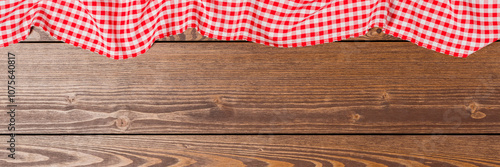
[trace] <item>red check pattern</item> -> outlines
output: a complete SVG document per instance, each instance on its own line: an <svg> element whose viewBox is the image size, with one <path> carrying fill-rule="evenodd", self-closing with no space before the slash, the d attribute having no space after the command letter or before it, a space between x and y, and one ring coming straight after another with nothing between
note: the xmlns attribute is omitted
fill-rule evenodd
<svg viewBox="0 0 500 167"><path fill-rule="evenodd" d="M202 35L222 40L246 40L277 47L299 47L332 42L363 35L372 27L382 27L386 33L412 42L420 46L457 57L465 57L500 38L500 1L495 0L309 0L153 0L4 0L0 2L0 46L4 47L25 39L29 34L30 26L39 26L56 38L70 44L116 59L126 59L146 52L156 39L181 33L189 27L195 27Z"/></svg>

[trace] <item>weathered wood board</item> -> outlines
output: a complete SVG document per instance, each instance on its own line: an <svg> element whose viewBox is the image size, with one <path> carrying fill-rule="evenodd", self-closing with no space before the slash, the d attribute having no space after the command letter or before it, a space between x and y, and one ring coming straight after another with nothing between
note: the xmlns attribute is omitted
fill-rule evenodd
<svg viewBox="0 0 500 167"><path fill-rule="evenodd" d="M158 135L139 136L135 135L57 136L18 136L19 144L18 159L14 160L6 159L5 150L0 152L0 164L20 167L39 166L152 166L281 166L286 167L294 165L303 167L316 166L373 166L377 167L394 166L500 166L500 147L498 143L500 136L443 136L439 135L399 136L352 136L348 135L328 136L251 135L225 136Z"/></svg>
<svg viewBox="0 0 500 167"><path fill-rule="evenodd" d="M193 133L446 133L498 133L500 129L500 97L498 93L500 65L499 43L495 43L468 58L456 58L424 49L408 42L340 42L301 48L278 48L251 43L157 43L146 54L127 60L113 60L64 43L22 43L0 49L1 53L11 52L17 55L17 86L20 133L141 133L164 134ZM8 101L2 101L3 107ZM0 68L7 68L5 63Z"/></svg>
<svg viewBox="0 0 500 167"><path fill-rule="evenodd" d="M205 37L190 28L181 34L161 39L144 55L125 60L115 60L60 42L38 28L34 28L26 41L0 49L1 59L7 60L7 52L16 54L16 160L8 158L8 142L0 152L0 166L221 166L470 166L500 166L500 92L500 42L493 43L467 58L458 58L437 53L385 34L378 28L373 28L366 35L337 42L301 48L278 48L242 41L219 41ZM8 113L4 114L0 124L5 125L0 131L7 142ZM7 91L4 90L0 108L7 112ZM5 69L5 75L0 82L7 84L7 62L0 64L0 69Z"/></svg>

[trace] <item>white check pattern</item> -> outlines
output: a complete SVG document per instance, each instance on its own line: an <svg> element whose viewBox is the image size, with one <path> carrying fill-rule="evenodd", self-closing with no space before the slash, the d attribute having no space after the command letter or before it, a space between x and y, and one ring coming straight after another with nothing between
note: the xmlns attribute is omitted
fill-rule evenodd
<svg viewBox="0 0 500 167"><path fill-rule="evenodd" d="M300 47L332 42L363 35L372 27L382 27L386 33L412 42L420 46L457 57L466 57L481 48L497 40L500 36L500 0L318 0L312 1L296 0L132 0L2 0L0 4L0 48L27 38L31 26L39 26L56 38L70 44L116 59L126 59L146 52L156 39L181 33L192 26L205 36L222 40L246 40L277 47Z"/></svg>

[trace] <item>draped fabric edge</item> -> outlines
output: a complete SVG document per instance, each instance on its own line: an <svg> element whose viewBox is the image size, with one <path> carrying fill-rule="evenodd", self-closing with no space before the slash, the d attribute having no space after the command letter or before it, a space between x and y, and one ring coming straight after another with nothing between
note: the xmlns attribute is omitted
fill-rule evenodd
<svg viewBox="0 0 500 167"><path fill-rule="evenodd" d="M155 39L147 43L147 47L139 52L126 55L121 58L118 56L114 56L110 54L89 46L90 45L82 45L77 42L67 38L58 35L51 30L43 26L37 25L33 25L41 28L51 36L62 42L105 56L109 58L117 59L126 59L131 57L135 57L145 53L152 47L154 42L162 38L171 36L181 34L189 28L193 28L203 36L214 39L220 40L224 40L226 37L215 35L199 29L198 27L187 27L170 34L161 34L151 39ZM480 46L473 50L468 54L460 54L456 53L454 54L448 51L440 49L436 49L431 46L433 45L426 45L419 41L404 34L389 30L383 27L377 27L381 28L383 33L393 36L412 43L418 46L440 53L457 57L465 58L469 56L475 52L489 45L498 40L499 39L485 39L488 40L487 45ZM331 38L328 42L324 42L320 41L313 45L297 45L297 47L305 47L336 42L350 38L354 38L365 35L370 29L376 27L368 27L364 32L360 32L349 34L345 37L339 39L340 38ZM31 25L30 28L24 28L23 34L20 38L14 39L6 43L3 47L18 43L27 39L27 37L30 35ZM280 47L273 45L264 43L257 40L235 39L236 40L244 40L258 44L275 47ZM292 48L291 46L286 48Z"/></svg>
<svg viewBox="0 0 500 167"><path fill-rule="evenodd" d="M10 34L16 38L3 39L3 47L16 43L26 39L32 26L40 27L47 32L53 37L68 44L82 48L115 59L126 59L130 57L135 57L138 55L143 54L150 49L155 41L161 38L182 33L188 28L195 28L201 35L220 40L225 40L230 38L236 40L244 40L265 45L280 47L284 47L279 45L269 43L264 40L271 40L269 39L255 39L249 36L241 36L237 38L230 36L219 35L225 33L207 29L194 23L187 23L182 25L182 28L172 31L165 31L166 33L155 33L147 37L147 40L140 50L124 55L117 56L103 50L100 50L87 44L81 43L81 38L74 39L75 37L68 36L68 32L61 32L56 29L52 29L45 21L35 20L37 16L33 16L29 18L25 18L23 22L17 24L11 29L18 29L13 33L21 33L19 34ZM370 28L377 27L382 28L384 33L409 41L419 46L441 53L458 57L466 57L480 49L496 41L499 38L482 38L483 43L479 43L474 46L473 49L468 49L469 53L464 54L464 53L451 52L448 50L435 47L440 43L430 40L436 44L427 44L420 40L411 37L413 35L406 35L410 32L387 25L387 23L373 23L372 21L379 18L370 18L367 22L363 23L361 28L354 29L354 31L342 36L332 36L331 38L314 41L310 41L307 44L298 42L293 47L301 47L329 43L346 39L352 37L358 37L366 34ZM292 47L291 45L285 45L285 47ZM483 34L474 34L478 36ZM89 16L92 16L88 13Z"/></svg>

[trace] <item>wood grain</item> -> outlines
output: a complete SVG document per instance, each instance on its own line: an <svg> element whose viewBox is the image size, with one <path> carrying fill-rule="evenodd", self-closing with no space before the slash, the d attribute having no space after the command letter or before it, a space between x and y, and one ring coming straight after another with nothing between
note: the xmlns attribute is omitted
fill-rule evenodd
<svg viewBox="0 0 500 167"><path fill-rule="evenodd" d="M355 42L333 43L308 47L282 49L251 43L216 43L158 43L145 54L135 58L124 60L113 60L64 43L45 44L21 43L0 49L4 60L8 51L17 55L17 86L19 133L44 133L48 134L71 133L161 134L200 133L373 133L428 133L433 134L456 133L500 133L500 104L499 87L500 43L495 43L479 51L468 58L458 58L440 54L417 46L408 42ZM0 68L7 69L7 63L1 63ZM5 106L7 100L1 100L0 105ZM7 124L6 119L1 119L0 124ZM2 83L6 84L6 77L2 77Z"/></svg>
<svg viewBox="0 0 500 167"><path fill-rule="evenodd" d="M48 166L55 167L62 166L66 167L77 166L235 166L299 166L303 167L314 166L372 166L376 167L393 166L466 166L470 167L481 166L500 166L500 147L499 142L500 136L443 136L439 135L423 136L278 136L269 135L249 136L132 136L115 136L18 136L16 160L7 159L7 150L0 151L0 164L19 167L30 166Z"/></svg>
<svg viewBox="0 0 500 167"><path fill-rule="evenodd" d="M209 38L202 35L193 28L188 28L186 31L180 34L170 36L159 39L156 41L206 41L204 42L211 41L218 41L217 39ZM382 29L376 27L369 30L366 35L353 38L346 39L345 41L359 41L380 40L393 40L404 41L400 39L393 36L389 35L383 33ZM42 29L38 27L33 27L31 32L25 41L32 42L53 42L60 41L55 38L51 36L46 32Z"/></svg>

